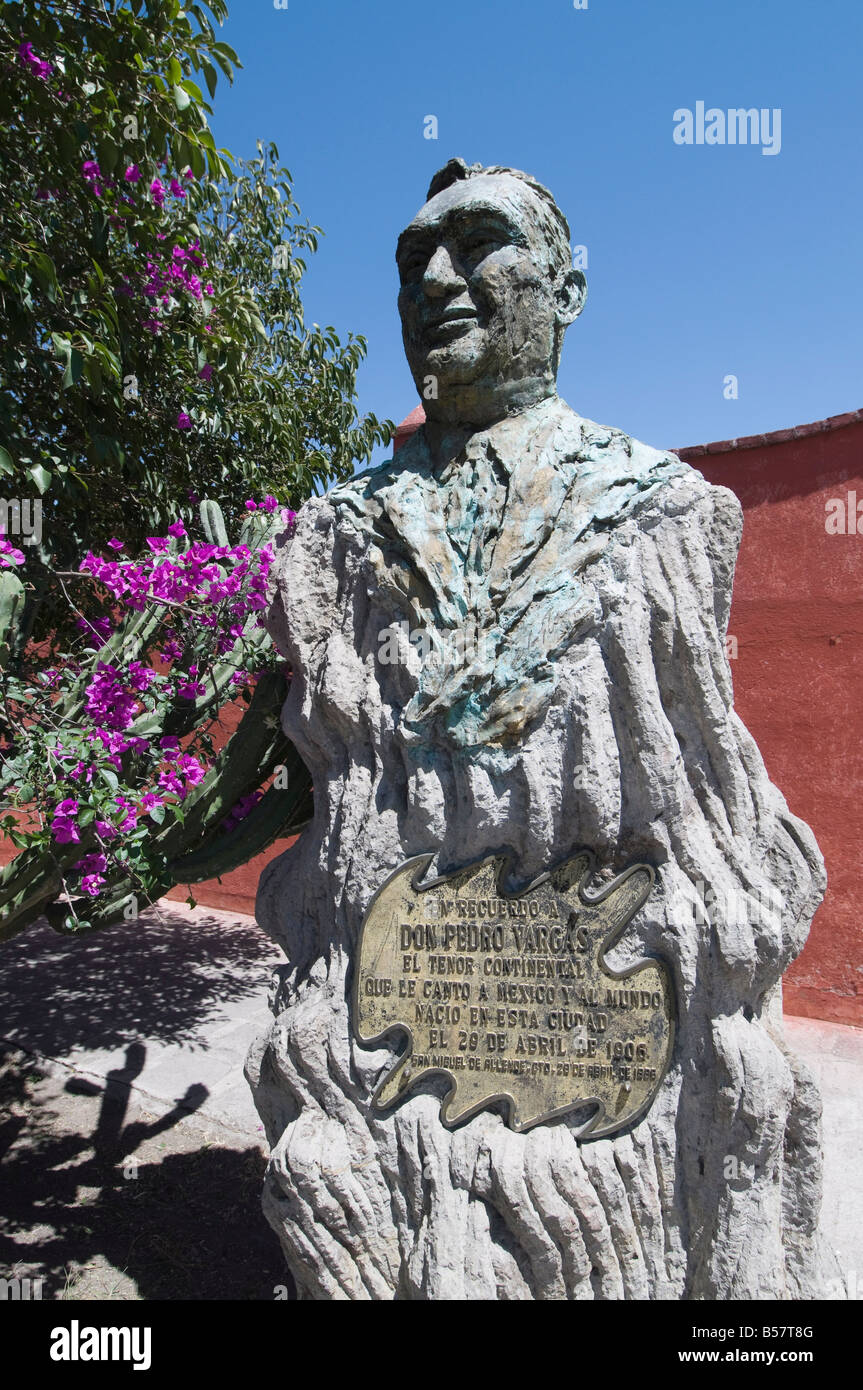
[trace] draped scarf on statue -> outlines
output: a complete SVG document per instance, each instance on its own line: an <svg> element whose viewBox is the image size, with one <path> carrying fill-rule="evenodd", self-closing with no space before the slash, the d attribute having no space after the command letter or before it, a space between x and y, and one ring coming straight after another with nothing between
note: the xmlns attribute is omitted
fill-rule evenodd
<svg viewBox="0 0 863 1390"><path fill-rule="evenodd" d="M603 552L614 529L628 519L670 479L686 471L681 461L581 417L556 396L476 434L444 468L436 472L422 428L408 442L390 467L362 474L328 494L343 524L352 525L368 539L377 588L391 598L394 627L384 640L412 643L422 656L417 690L403 714L402 735L406 743L424 738L432 721L455 747L466 749L490 742L510 743L545 710L555 687L554 662L597 619L597 598L582 572Z"/></svg>

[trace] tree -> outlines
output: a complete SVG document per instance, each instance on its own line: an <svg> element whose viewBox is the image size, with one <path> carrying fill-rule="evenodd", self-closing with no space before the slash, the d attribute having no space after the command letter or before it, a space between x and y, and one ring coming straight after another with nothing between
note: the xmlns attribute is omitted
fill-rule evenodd
<svg viewBox="0 0 863 1390"><path fill-rule="evenodd" d="M214 32L227 13L223 0L181 7L177 0L106 0L97 4L32 2L0 4L0 127L3 131L0 182L0 485L19 502L41 503L40 540L26 547L27 602L11 657L19 659L29 638L55 631L67 618L49 569L71 569L85 547L100 548L120 530L134 554L149 533L166 527L191 491L220 500L230 527L237 522L246 496L267 490L293 507L318 487L346 475L391 435L391 424L357 414L355 376L367 346L360 336L341 344L333 329L305 328L300 292L305 252L315 250L320 230L300 220L289 177L271 143L237 168L229 152L216 146L207 118L213 113L198 80L213 98L220 71L231 81L237 56Z"/></svg>
<svg viewBox="0 0 863 1390"><path fill-rule="evenodd" d="M223 0L181 8L178 0L0 2L0 483L7 495L0 543L0 825L23 853L0 873L0 938L9 937L45 911L58 930L87 931L129 915L177 882L194 882L243 862L311 814L309 775L281 731L278 715L290 676L259 625L273 540L308 493L344 476L391 436L392 425L357 413L354 385L366 342L304 323L300 290L306 253L315 251L320 230L302 220L274 144L239 164L214 142L207 120L220 72L231 81L237 55L214 35L226 12ZM250 706L225 750L215 750L209 727L233 692ZM204 539L188 539L199 495ZM93 613L94 587L105 608Z"/></svg>

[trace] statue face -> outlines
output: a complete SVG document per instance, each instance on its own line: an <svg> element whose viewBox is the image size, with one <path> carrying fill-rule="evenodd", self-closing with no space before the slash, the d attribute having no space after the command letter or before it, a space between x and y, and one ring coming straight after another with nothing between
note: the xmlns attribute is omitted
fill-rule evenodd
<svg viewBox="0 0 863 1390"><path fill-rule="evenodd" d="M542 381L550 391L556 377L558 352L564 326L580 311L584 278L566 267L555 275L547 237L540 219L541 202L525 182L509 175L477 175L454 183L427 202L399 238L397 258L401 282L399 303L406 357L428 415L434 414L434 399L427 388L430 376L441 401L454 392L468 420L472 406L489 395L517 391L522 383Z"/></svg>

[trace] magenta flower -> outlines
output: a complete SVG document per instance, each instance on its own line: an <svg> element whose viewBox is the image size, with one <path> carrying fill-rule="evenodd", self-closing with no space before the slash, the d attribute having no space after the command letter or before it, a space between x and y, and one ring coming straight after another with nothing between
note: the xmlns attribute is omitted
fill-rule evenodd
<svg viewBox="0 0 863 1390"><path fill-rule="evenodd" d="M124 177L125 181L132 183L137 183L141 177L140 168L136 163L129 164L125 170Z"/></svg>
<svg viewBox="0 0 863 1390"><path fill-rule="evenodd" d="M94 195L97 197L101 196L103 189L100 181L102 177L98 162L94 160L85 160L82 165L82 174Z"/></svg>
<svg viewBox="0 0 863 1390"><path fill-rule="evenodd" d="M83 870L87 872L104 872L107 864L106 856L102 852L95 851L89 853L81 860L76 862L73 867L77 870Z"/></svg>
<svg viewBox="0 0 863 1390"><path fill-rule="evenodd" d="M117 829L109 822L97 819L94 823L97 834L103 841L110 841L116 838L118 834Z"/></svg>
<svg viewBox="0 0 863 1390"><path fill-rule="evenodd" d="M185 199L186 193L179 182L176 177L172 177L170 181L170 192L176 197L180 199Z"/></svg>
<svg viewBox="0 0 863 1390"><path fill-rule="evenodd" d="M87 896L96 897L106 882L104 876L107 865L106 856L100 852L91 852L74 865L75 870L82 871L81 889Z"/></svg>
<svg viewBox="0 0 863 1390"><path fill-rule="evenodd" d="M116 538L111 538L107 543L110 548L118 551L124 548L124 543Z"/></svg>
<svg viewBox="0 0 863 1390"><path fill-rule="evenodd" d="M19 46L18 55L20 62L43 80L47 79L53 69L52 64L45 60L40 60L33 50L32 43L24 40Z"/></svg>
<svg viewBox="0 0 863 1390"><path fill-rule="evenodd" d="M177 693L180 698L194 700L197 696L205 693L205 686L203 682L197 681L181 681L178 686Z"/></svg>
<svg viewBox="0 0 863 1390"><path fill-rule="evenodd" d="M78 829L74 819L78 814L79 802L74 799L66 799L58 804L55 810L51 830L54 840L58 843L78 843L80 839Z"/></svg>
<svg viewBox="0 0 863 1390"><path fill-rule="evenodd" d="M143 665L137 661L131 661L128 666L128 680L133 689L142 692L146 691L151 683L158 678L156 673L149 667Z"/></svg>
<svg viewBox="0 0 863 1390"><path fill-rule="evenodd" d="M51 829L54 840L58 843L78 843L80 839L77 827L74 822L60 818L56 818L52 824Z"/></svg>
<svg viewBox="0 0 863 1390"><path fill-rule="evenodd" d="M186 789L181 779L178 775L175 769L172 768L161 771L159 775L159 784L163 789L180 797L180 799L184 799L186 794Z"/></svg>
<svg viewBox="0 0 863 1390"><path fill-rule="evenodd" d="M187 755L181 755L178 761L178 767L182 772L186 779L188 784L193 786L199 784L203 779L205 775L205 770L195 756Z"/></svg>
<svg viewBox="0 0 863 1390"><path fill-rule="evenodd" d="M178 413L177 420L177 429L184 430L190 429L192 425L192 421L189 414L182 411Z"/></svg>
<svg viewBox="0 0 863 1390"><path fill-rule="evenodd" d="M159 747L164 750L170 752L175 752L179 750L179 738L175 736L164 736L159 741Z"/></svg>
<svg viewBox="0 0 863 1390"><path fill-rule="evenodd" d="M152 180L149 190L153 198L154 203L159 207L163 206L165 199L165 195L164 188L160 179L156 177Z"/></svg>
<svg viewBox="0 0 863 1390"><path fill-rule="evenodd" d="M76 627L91 634L97 639L100 645L106 641L112 630L112 624L109 618L104 616L91 619L79 618L76 623Z"/></svg>
<svg viewBox="0 0 863 1390"><path fill-rule="evenodd" d="M222 827L229 832L248 815L261 798L262 794L260 790L240 799L222 822Z"/></svg>
<svg viewBox="0 0 863 1390"><path fill-rule="evenodd" d="M251 499L247 499L244 505L247 511L252 511L257 510L257 503Z"/></svg>
<svg viewBox="0 0 863 1390"><path fill-rule="evenodd" d="M170 535L176 538L180 538L186 536L187 534L185 527L181 519L178 519L167 528Z"/></svg>
<svg viewBox="0 0 863 1390"><path fill-rule="evenodd" d="M4 537L0 536L0 567L5 568L10 568L14 566L25 564L25 557L22 551L14 547Z"/></svg>
<svg viewBox="0 0 863 1390"><path fill-rule="evenodd" d="M110 664L98 662L97 672L86 689L87 713L107 730L120 732L130 727L139 706L135 697L127 691L116 668ZM117 748L111 748L112 753L118 752Z"/></svg>

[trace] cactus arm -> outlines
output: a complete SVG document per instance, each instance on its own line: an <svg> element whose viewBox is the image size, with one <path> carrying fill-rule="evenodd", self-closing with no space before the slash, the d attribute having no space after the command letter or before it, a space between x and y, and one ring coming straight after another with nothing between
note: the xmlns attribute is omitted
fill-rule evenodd
<svg viewBox="0 0 863 1390"><path fill-rule="evenodd" d="M43 913L62 890L64 876L81 857L94 845L85 836L80 843L54 849L39 847L25 850L0 871L0 942L11 939Z"/></svg>
<svg viewBox="0 0 863 1390"><path fill-rule="evenodd" d="M209 544L225 547L230 545L221 509L217 502L213 500L206 499L200 503L199 511L202 527Z"/></svg>
<svg viewBox="0 0 863 1390"><path fill-rule="evenodd" d="M288 790L271 786L257 804L236 828L219 834L202 848L186 854L171 862L169 866L175 882L191 884L222 875L242 865L263 851L279 837L299 832L311 818L313 811L310 780L303 764L297 759L303 774L291 778Z"/></svg>

